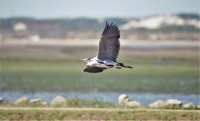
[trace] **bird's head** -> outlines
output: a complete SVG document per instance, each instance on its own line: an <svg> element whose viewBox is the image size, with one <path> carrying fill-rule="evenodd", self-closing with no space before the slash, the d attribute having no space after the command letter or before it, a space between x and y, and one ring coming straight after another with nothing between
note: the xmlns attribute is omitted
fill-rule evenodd
<svg viewBox="0 0 200 121"><path fill-rule="evenodd" d="M79 59L79 61L86 62L90 62L91 60L91 58L85 58L83 59Z"/></svg>

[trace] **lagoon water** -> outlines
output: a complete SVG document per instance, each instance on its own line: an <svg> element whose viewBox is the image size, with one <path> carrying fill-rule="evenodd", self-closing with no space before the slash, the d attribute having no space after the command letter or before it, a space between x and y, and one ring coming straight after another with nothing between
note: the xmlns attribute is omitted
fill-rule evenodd
<svg viewBox="0 0 200 121"><path fill-rule="evenodd" d="M101 100L117 104L118 100L118 96L121 94L124 93L128 95L130 98L140 102L141 104L146 105L147 105L157 100L161 100L174 99L178 99L182 101L184 103L192 102L195 104L199 105L200 103L200 95L196 94L164 94L146 93L130 93L122 92L122 93L118 92L87 92L89 93L83 92L85 93L81 92L36 92L32 93L18 92L6 91L2 91L4 92L0 92L0 97L4 97L6 100L7 101L14 101L19 98L23 96L27 96L30 99L39 98L45 101L50 102L55 96L59 95L63 96L67 99L77 98L78 99L89 99L87 100L94 99Z"/></svg>

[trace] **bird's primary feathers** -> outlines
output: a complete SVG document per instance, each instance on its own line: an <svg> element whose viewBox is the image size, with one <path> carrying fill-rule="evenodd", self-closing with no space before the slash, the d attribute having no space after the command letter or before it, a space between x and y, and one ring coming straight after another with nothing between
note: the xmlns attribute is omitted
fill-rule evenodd
<svg viewBox="0 0 200 121"><path fill-rule="evenodd" d="M119 53L120 47L120 43L119 39L120 37L120 33L118 27L112 23L109 25L106 21L106 25L101 37L100 41L99 42L99 47L98 52L97 59L103 60L108 59L114 61L116 61L117 57Z"/></svg>
<svg viewBox="0 0 200 121"><path fill-rule="evenodd" d="M119 69L121 69L122 67L129 68L133 68L129 66L126 66L122 63L118 63L116 60L118 56L120 48L120 42L119 40L120 36L120 32L118 28L115 24L112 23L110 24L106 22L106 24L99 42L99 45L97 57L91 58L93 59L89 58L81 59L82 61L87 62L87 64L83 71L83 72L96 73L101 72L106 69L115 67Z"/></svg>

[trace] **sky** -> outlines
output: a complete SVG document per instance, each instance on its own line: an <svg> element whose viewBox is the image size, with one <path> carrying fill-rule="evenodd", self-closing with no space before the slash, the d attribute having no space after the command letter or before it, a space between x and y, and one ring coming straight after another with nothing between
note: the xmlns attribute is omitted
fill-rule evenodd
<svg viewBox="0 0 200 121"><path fill-rule="evenodd" d="M25 17L44 18L48 18L71 17L89 17L93 18L110 17L135 17L139 18L159 14L182 13L196 13L200 14L200 0L0 0L0 17L6 18L11 17Z"/></svg>

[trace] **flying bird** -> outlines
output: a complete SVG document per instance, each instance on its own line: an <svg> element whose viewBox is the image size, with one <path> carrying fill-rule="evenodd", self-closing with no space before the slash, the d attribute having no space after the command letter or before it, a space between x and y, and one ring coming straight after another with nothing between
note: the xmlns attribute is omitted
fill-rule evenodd
<svg viewBox="0 0 200 121"><path fill-rule="evenodd" d="M120 32L118 28L113 22L110 24L106 22L106 24L100 39L99 44L98 52L96 57L92 58L79 59L81 60L79 61L87 62L86 66L83 70L82 72L94 73L98 73L110 68L115 68L120 69L124 67L125 68L132 68L131 66L127 66L122 63L117 62L116 60L118 56L120 48L120 42L119 40L120 36Z"/></svg>

